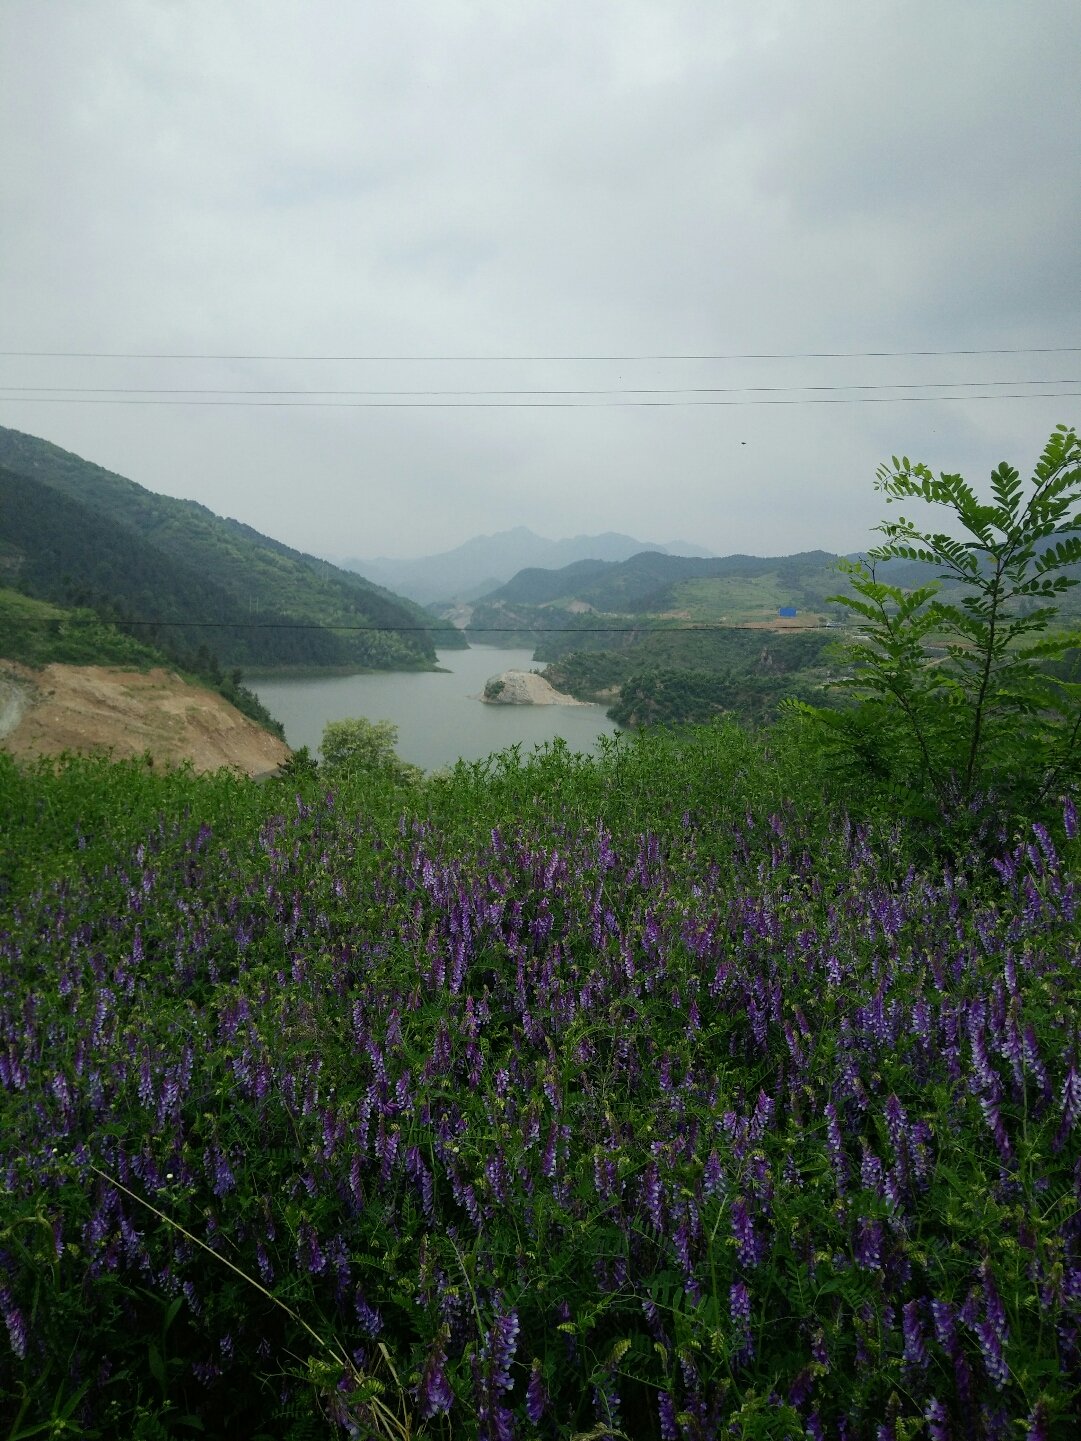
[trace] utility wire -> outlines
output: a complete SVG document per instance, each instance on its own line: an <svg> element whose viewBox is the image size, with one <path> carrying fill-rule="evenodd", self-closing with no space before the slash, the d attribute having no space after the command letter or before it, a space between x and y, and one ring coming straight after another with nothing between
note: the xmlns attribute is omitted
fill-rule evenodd
<svg viewBox="0 0 1081 1441"><path fill-rule="evenodd" d="M174 399L157 398L141 399L108 396L50 395L0 395L0 403L60 405L249 408L458 409L503 409L696 408L815 405L859 405L908 403L975 402L1041 398L1073 398L1081 395L1081 390L1057 391L1001 392L990 394L961 394L877 396L806 396L798 398L758 397L739 399L674 400L555 400L533 401L505 400L366 400L360 401L320 400L211 400L190 398Z"/></svg>
<svg viewBox="0 0 1081 1441"><path fill-rule="evenodd" d="M522 362L642 362L883 358L1047 354L1081 354L1081 346L1054 347L1008 347L955 349L729 353L577 354L552 355L546 354L362 354L358 355L240 354L0 350L0 357L151 360L340 362L459 362L482 363Z"/></svg>
<svg viewBox="0 0 1081 1441"><path fill-rule="evenodd" d="M718 386L565 388L483 389L366 390L352 389L253 389L238 387L122 387L25 385L0 385L0 390L30 393L107 396L118 395L187 396L275 396L442 397L599 396L644 395L680 396L684 395L862 391L921 389L969 389L1043 385L1080 385L1081 379L1070 378L960 381L785 385L781 386Z"/></svg>
<svg viewBox="0 0 1081 1441"><path fill-rule="evenodd" d="M124 618L109 620L95 614L92 619L73 616L15 618L7 623L14 629L63 624L84 624L107 623L119 628L137 626L165 629L304 631L309 630L356 633L412 633L438 636L444 628L436 624L425 626L364 625L311 622L187 621L132 619ZM494 626L478 624L475 633L494 634L531 634L539 640L552 636L594 634L666 634L686 632L753 630L774 630L779 633L860 627L857 623L841 622L775 626L768 622L722 623L707 622L668 626L654 626L643 622L624 626L589 626L532 630L527 626Z"/></svg>

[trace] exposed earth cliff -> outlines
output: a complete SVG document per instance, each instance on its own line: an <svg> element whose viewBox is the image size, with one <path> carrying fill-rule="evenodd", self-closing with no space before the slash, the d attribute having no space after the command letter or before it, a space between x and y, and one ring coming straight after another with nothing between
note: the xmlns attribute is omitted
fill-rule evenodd
<svg viewBox="0 0 1081 1441"><path fill-rule="evenodd" d="M156 763L171 765L190 761L196 771L212 771L226 766L254 776L274 770L290 756L289 747L244 716L220 696L184 681L177 674L158 667L147 672L105 667L52 664L37 671L10 661L0 661L0 747L23 759L58 755L66 751L106 751L118 759L150 754Z"/></svg>

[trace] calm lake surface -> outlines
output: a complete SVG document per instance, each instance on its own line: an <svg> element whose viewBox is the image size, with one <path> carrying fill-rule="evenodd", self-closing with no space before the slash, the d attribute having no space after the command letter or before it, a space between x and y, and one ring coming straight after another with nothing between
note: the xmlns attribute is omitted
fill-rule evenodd
<svg viewBox="0 0 1081 1441"><path fill-rule="evenodd" d="M591 752L599 735L612 735L617 729L600 706L491 706L478 700L487 679L507 669L542 669L532 661L532 650L478 646L465 650L439 651L438 663L447 673L383 673L292 680L246 674L245 683L284 726L289 745L317 751L326 721L361 716L373 721L388 719L399 727L398 755L428 771L454 764L458 759L477 760L521 742L524 752L561 736L574 751Z"/></svg>

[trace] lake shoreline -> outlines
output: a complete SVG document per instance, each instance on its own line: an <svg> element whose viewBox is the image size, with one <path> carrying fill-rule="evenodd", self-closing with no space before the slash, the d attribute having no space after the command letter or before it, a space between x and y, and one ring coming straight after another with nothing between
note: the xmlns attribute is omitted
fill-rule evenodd
<svg viewBox="0 0 1081 1441"><path fill-rule="evenodd" d="M437 670L281 676L253 672L244 682L283 725L290 745L317 753L327 721L362 716L372 721L388 720L398 728L397 754L403 759L428 771L452 766L460 759L475 761L517 745L529 750L560 738L576 751L591 752L601 735L614 735L619 729L598 705L573 700L554 704L483 704L481 696L491 678L507 671L531 672L532 649L520 647L477 646L437 652Z"/></svg>

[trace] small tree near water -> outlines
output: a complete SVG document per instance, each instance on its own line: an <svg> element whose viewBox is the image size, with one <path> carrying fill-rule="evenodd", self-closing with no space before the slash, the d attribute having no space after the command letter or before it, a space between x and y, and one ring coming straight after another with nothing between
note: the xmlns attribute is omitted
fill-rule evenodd
<svg viewBox="0 0 1081 1441"><path fill-rule="evenodd" d="M981 499L960 475L938 475L905 457L879 468L876 486L890 503L913 501L946 509L959 536L920 528L903 515L877 527L886 542L868 553L868 563L841 562L853 593L829 598L849 611L861 628L845 649L853 672L842 683L858 701L851 710L811 712L828 742L891 790L901 806L954 816L988 793L1013 814L1029 813L1076 778L1081 760L1081 686L1051 674L1046 665L1081 643L1079 631L1058 625L1058 599L1081 578L1081 445L1074 430L1060 425L1049 439L1027 488L1014 468L1003 461L990 477L991 500ZM938 567L938 577L909 591L888 583L877 572L881 563L897 559ZM944 595L941 581L954 583Z"/></svg>
<svg viewBox="0 0 1081 1441"><path fill-rule="evenodd" d="M363 717L357 717L328 722L323 731L321 746L325 769L332 772L378 776L408 783L418 780L422 774L419 768L401 759L395 749L398 737L398 727L388 720L371 721Z"/></svg>

